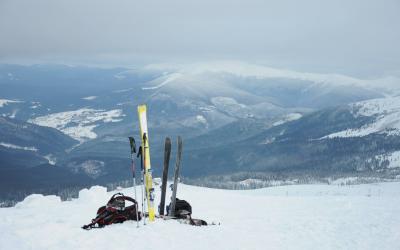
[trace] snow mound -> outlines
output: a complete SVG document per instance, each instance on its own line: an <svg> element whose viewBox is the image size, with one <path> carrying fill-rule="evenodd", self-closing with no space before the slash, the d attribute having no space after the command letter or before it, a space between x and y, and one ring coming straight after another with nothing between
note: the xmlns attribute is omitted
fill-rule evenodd
<svg viewBox="0 0 400 250"><path fill-rule="evenodd" d="M58 206L61 202L61 201L60 197L53 195L43 196L45 195L39 194L33 194L28 196L21 202L17 203L15 207L19 209L24 208L28 208L33 209L38 208L38 209L50 206Z"/></svg>
<svg viewBox="0 0 400 250"><path fill-rule="evenodd" d="M105 202L105 199L107 199L107 188L100 186L94 186L89 189L83 189L80 191L79 192L79 199L76 201L81 202L91 203L93 202L98 203Z"/></svg>

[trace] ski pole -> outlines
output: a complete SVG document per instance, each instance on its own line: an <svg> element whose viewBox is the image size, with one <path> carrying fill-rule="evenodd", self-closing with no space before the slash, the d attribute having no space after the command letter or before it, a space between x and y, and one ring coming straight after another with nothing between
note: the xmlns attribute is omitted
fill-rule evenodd
<svg viewBox="0 0 400 250"><path fill-rule="evenodd" d="M139 227L139 222L138 207L137 199L136 184L136 177L134 172L133 176L134 192L135 199L136 203L135 205L136 209L136 213L137 227ZM132 165L133 167L131 168L135 169L135 165L133 161L133 158L132 160Z"/></svg>
<svg viewBox="0 0 400 250"><path fill-rule="evenodd" d="M140 146L139 149L137 156L141 158L141 183L142 203L143 219L144 225L146 225L146 220L145 203L144 186L144 172L143 163L142 150L142 146Z"/></svg>
<svg viewBox="0 0 400 250"><path fill-rule="evenodd" d="M133 154L136 153L136 145L135 141L133 137L129 137L130 144L131 148L131 155L130 153L131 159L131 163L133 179L134 193L134 195L136 203L135 205L136 209L136 215L137 227L139 227L139 223L138 208L137 198L136 185L136 175L135 173L136 171Z"/></svg>

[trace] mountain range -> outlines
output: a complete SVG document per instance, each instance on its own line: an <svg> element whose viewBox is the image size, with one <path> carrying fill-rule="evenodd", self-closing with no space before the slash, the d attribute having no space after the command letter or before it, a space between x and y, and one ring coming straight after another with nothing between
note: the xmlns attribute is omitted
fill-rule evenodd
<svg viewBox="0 0 400 250"><path fill-rule="evenodd" d="M399 174L400 156L399 132L400 128L400 103L398 79L393 77L364 80L341 75L304 73L270 68L241 62L209 62L183 65L160 64L134 68L104 68L55 65L0 65L0 174L10 188L16 190L29 190L61 184L67 186L114 182L130 178L130 158L128 136L139 135L136 108L138 104L147 103L152 163L156 177L161 173L164 137L170 136L174 142L177 135L184 137L184 148L182 176L191 179L250 172L266 176L291 176L376 175L395 178ZM22 175L29 173L29 178Z"/></svg>

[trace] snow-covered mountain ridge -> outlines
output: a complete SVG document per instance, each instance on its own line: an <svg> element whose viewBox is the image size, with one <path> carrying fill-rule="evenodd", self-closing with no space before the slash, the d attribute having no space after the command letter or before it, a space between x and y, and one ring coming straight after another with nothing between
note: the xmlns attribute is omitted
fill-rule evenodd
<svg viewBox="0 0 400 250"><path fill-rule="evenodd" d="M1 115L54 128L79 141L65 150L64 146L55 152L43 149L36 140L32 142L21 141L12 130L2 132L10 139L0 141L10 147L0 146L0 151L8 155L4 166L8 166L18 160L27 159L17 165L41 166L44 162L62 167L56 169L86 175L99 184L118 181L126 177L126 167L129 163L126 137L138 134L136 106L143 103L148 105L154 173L159 173L162 163L164 139L167 135L174 139L179 134L185 139L184 176L190 178L217 174L228 175L243 172L260 173L262 179L269 173L281 170L291 177L294 171L301 169L301 174L313 175L317 172L324 175L348 173L376 174L376 169L388 171L388 175L395 176L399 170L395 152L400 150L395 134L390 138L383 134L371 133L380 136L349 137L337 140L324 136L351 129L358 129L374 122L380 115L365 116L347 104L385 97L391 88L395 94L396 79L366 80L332 74L319 74L269 68L261 65L238 62L212 62L182 65L153 65L138 67L134 70L119 68L107 69L71 67L0 65L0 73L11 73L17 77L12 81L5 78L0 79L0 91L2 100L12 100L21 102L8 102L0 108ZM386 89L369 88L380 81ZM392 118L396 119L394 106L389 108ZM37 152L21 149L25 147L37 148ZM40 154L38 161L29 160L36 154ZM7 179L19 180L18 174ZM16 180L12 189L20 187ZM36 178L28 178L28 182L35 182ZM324 137L328 140L316 140Z"/></svg>
<svg viewBox="0 0 400 250"><path fill-rule="evenodd" d="M400 89L400 79L393 76L389 76L373 79L361 79L349 76L338 74L328 74L303 72L291 70L274 68L258 64L254 64L241 61L212 61L210 62L203 62L184 64L172 64L168 63L162 64L151 64L144 67L144 69L152 71L163 71L165 75L171 74L166 83L180 78L192 76L193 77L209 73L230 74L240 77L252 77L260 79L274 79L283 78L296 80L309 81L313 82L318 85L325 85L340 86L344 87L349 86L354 86L368 88L372 90L381 91L388 95L392 95L394 90L397 94Z"/></svg>
<svg viewBox="0 0 400 250"><path fill-rule="evenodd" d="M359 137L366 136L371 134L376 133L391 135L400 135L400 96L396 97L392 97L369 100L359 102L349 105L352 113L356 118L361 116L372 117L374 122L366 124L359 128L355 128L349 129L331 134L324 138L349 137Z"/></svg>

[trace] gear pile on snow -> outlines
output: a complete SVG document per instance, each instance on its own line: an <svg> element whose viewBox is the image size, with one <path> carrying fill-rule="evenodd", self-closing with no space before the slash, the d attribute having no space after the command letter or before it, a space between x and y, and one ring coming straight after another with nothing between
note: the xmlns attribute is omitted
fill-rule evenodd
<svg viewBox="0 0 400 250"><path fill-rule="evenodd" d="M132 197L126 196L121 193L117 193L112 196L106 205L101 207L98 209L96 218L93 219L91 223L83 226L82 228L88 230L95 228L99 228L115 223L121 223L127 220L131 220L140 221L142 217L142 213L138 210L138 206L137 202ZM125 201L133 203L132 205L126 206Z"/></svg>
<svg viewBox="0 0 400 250"><path fill-rule="evenodd" d="M103 206L98 209L96 218L89 224L82 227L84 229L89 229L98 227L102 227L115 223L121 223L127 220L133 220L137 221L137 227L139 227L139 222L143 217L143 224L146 225L146 216L151 223L155 220L154 193L152 174L152 170L150 162L150 154L147 121L147 109L146 105L138 105L138 111L140 130L141 144L138 151L136 149L136 143L134 137L129 137L131 160L131 166L133 181L135 199L124 195L120 193L113 195L105 207ZM176 198L182 155L183 142L180 136L178 136L176 161L172 189L171 201L167 208L167 215L164 215L165 200L168 175L168 169L171 150L171 140L167 137L165 141L164 164L161 191L161 201L159 207L159 214L158 218L169 219L175 219L187 224L198 226L207 225L207 223L203 220L191 218L192 211L192 207L187 201ZM137 195L136 190L136 170L134 158L135 153L138 158L140 158L141 172L140 179L142 212L138 211ZM134 204L126 207L124 203L128 200Z"/></svg>

